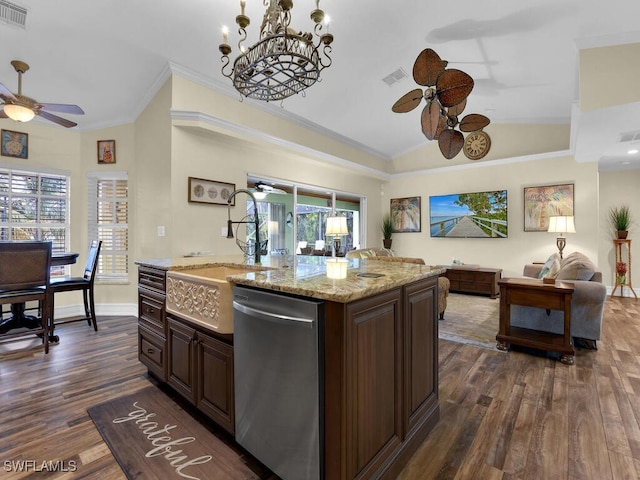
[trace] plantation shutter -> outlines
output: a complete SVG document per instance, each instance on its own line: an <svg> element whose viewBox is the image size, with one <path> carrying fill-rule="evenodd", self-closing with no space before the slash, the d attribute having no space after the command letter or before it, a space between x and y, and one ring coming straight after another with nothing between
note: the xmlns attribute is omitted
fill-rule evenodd
<svg viewBox="0 0 640 480"><path fill-rule="evenodd" d="M102 244L96 277L98 280L121 281L128 281L128 209L129 205L128 192L128 178L126 172L112 172L110 173L92 173L88 175L88 198L89 202L88 215L88 230L89 240L101 240Z"/></svg>

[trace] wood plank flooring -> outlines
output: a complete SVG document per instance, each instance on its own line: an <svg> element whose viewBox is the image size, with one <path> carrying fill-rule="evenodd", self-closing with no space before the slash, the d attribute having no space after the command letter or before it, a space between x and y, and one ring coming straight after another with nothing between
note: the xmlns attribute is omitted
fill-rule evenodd
<svg viewBox="0 0 640 480"><path fill-rule="evenodd" d="M574 366L567 366L551 359L517 352L506 353L448 341L440 340L440 393L441 421L399 476L400 480L457 479L521 480L530 479L640 479L640 301L626 298L607 298L603 334L598 351L578 351ZM0 343L0 478L123 479L123 474L86 412L90 406L146 387L152 383L137 358L136 318L130 317L100 317L98 333L82 322L67 324L56 329L61 338L60 345L52 345L49 355L44 355L38 339ZM15 471L19 461L32 461L27 470ZM50 473L42 470L42 462L49 462Z"/></svg>

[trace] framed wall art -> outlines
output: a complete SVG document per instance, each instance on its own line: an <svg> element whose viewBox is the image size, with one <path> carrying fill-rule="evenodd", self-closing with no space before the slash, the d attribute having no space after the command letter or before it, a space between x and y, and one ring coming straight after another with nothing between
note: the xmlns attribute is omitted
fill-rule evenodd
<svg viewBox="0 0 640 480"><path fill-rule="evenodd" d="M15 158L28 159L28 134L26 133L1 129L1 139L0 152L2 156L15 157Z"/></svg>
<svg viewBox="0 0 640 480"><path fill-rule="evenodd" d="M99 164L111 164L116 163L116 144L115 140L97 140L97 156Z"/></svg>
<svg viewBox="0 0 640 480"><path fill-rule="evenodd" d="M417 232L421 232L421 197L417 196L413 197L390 199L390 212L394 233Z"/></svg>
<svg viewBox="0 0 640 480"><path fill-rule="evenodd" d="M556 185L534 186L524 188L524 232L544 231L548 231L549 217L561 215L566 216L574 215L574 184L560 184Z"/></svg>
<svg viewBox="0 0 640 480"><path fill-rule="evenodd" d="M192 177L188 177L188 203L197 203L227 205L227 201L229 197L235 190L235 184L228 183L204 179ZM231 205L235 206L235 196L232 200Z"/></svg>

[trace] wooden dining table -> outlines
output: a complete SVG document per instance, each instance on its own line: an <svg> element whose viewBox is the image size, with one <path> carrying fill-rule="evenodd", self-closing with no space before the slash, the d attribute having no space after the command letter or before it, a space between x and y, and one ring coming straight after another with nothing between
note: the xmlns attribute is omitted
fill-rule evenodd
<svg viewBox="0 0 640 480"><path fill-rule="evenodd" d="M11 316L6 319L0 321L0 334L4 334L10 330L18 328L23 328L32 329L41 328L41 321L38 317L25 314L26 306L24 302L11 304ZM53 252L51 258L51 266L62 266L76 263L79 254L74 252Z"/></svg>

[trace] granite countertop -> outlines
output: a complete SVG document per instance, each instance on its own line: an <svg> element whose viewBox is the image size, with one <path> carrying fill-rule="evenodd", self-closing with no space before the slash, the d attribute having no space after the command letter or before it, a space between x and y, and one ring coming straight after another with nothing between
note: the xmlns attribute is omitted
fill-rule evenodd
<svg viewBox="0 0 640 480"><path fill-rule="evenodd" d="M138 260L135 264L171 271L182 271L186 273L191 269L203 268L215 266L250 266L258 271L229 276L227 280L231 283L290 293L298 295L344 303L371 296L394 288L426 278L440 275L446 270L440 267L396 262L383 262L366 259L346 259L349 263L346 279L327 279L325 262L328 257L306 256L288 256L276 255L263 257L260 265L254 265L252 259L248 260L242 255L232 256L186 257L167 259ZM379 274L380 276L368 277L361 274Z"/></svg>

